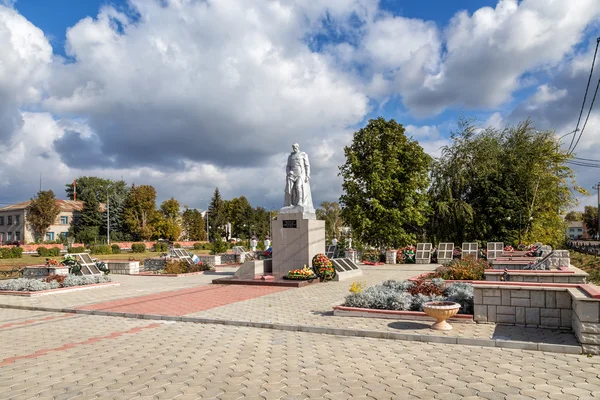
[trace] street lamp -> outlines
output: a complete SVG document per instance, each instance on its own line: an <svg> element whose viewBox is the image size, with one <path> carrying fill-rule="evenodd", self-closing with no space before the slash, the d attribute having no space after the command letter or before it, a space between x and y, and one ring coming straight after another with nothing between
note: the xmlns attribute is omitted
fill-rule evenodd
<svg viewBox="0 0 600 400"><path fill-rule="evenodd" d="M207 241L210 242L209 229L209 216L208 201L201 198L200 201L202 201L206 202L207 207L206 208L206 225Z"/></svg>

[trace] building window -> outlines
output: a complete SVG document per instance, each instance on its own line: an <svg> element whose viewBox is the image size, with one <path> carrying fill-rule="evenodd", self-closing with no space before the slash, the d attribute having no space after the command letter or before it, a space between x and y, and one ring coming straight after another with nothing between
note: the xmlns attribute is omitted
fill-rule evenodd
<svg viewBox="0 0 600 400"><path fill-rule="evenodd" d="M62 238L66 238L67 236L67 232L62 232L58 234L60 235L59 236Z"/></svg>
<svg viewBox="0 0 600 400"><path fill-rule="evenodd" d="M15 215L15 225L20 225L20 215Z"/></svg>
<svg viewBox="0 0 600 400"><path fill-rule="evenodd" d="M12 225L12 216L8 216L7 219L7 225Z"/></svg>
<svg viewBox="0 0 600 400"><path fill-rule="evenodd" d="M47 232L46 235L46 240L49 241L53 241L54 239L54 232Z"/></svg>
<svg viewBox="0 0 600 400"><path fill-rule="evenodd" d="M61 216L60 219L60 224L63 225L68 225L68 216Z"/></svg>
<svg viewBox="0 0 600 400"><path fill-rule="evenodd" d="M4 225L4 217L2 216L0 216L0 225Z"/></svg>
<svg viewBox="0 0 600 400"><path fill-rule="evenodd" d="M20 241L21 239L21 233L20 231L16 231L15 234L15 239L16 241Z"/></svg>
<svg viewBox="0 0 600 400"><path fill-rule="evenodd" d="M13 236L12 232L8 232L7 235L7 241L11 242L13 238Z"/></svg>

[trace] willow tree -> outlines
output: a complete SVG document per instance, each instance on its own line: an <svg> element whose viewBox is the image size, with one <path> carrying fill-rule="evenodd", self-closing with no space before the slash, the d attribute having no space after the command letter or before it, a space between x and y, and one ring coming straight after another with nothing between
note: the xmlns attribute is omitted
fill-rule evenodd
<svg viewBox="0 0 600 400"><path fill-rule="evenodd" d="M451 134L452 144L443 148L440 158L433 162L431 171L432 183L429 192L432 211L429 228L432 241L453 241L457 243L476 240L499 241L516 244L520 238L525 242L537 241L557 245L563 242L565 235L563 214L575 204L571 189L575 186L573 172L564 164L570 157L560 146L553 131L537 131L530 120L502 129L487 128L483 130L479 129L469 120L460 120L459 130Z"/></svg>
<svg viewBox="0 0 600 400"><path fill-rule="evenodd" d="M419 233L426 222L427 198L426 190L429 185L428 171L431 158L424 151L418 142L407 137L403 126L395 121L379 118L368 122L367 126L356 132L351 145L345 148L346 163L340 167L340 174L343 178L343 194L340 198L342 219L348 223L352 229L354 238L365 244L381 247L396 247L415 242Z"/></svg>

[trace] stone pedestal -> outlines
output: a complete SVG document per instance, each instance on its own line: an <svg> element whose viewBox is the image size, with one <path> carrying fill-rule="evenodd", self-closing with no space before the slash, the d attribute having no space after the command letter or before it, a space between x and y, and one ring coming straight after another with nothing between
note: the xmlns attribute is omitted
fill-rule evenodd
<svg viewBox="0 0 600 400"><path fill-rule="evenodd" d="M387 250L386 253L386 264L396 264L397 262L397 250Z"/></svg>
<svg viewBox="0 0 600 400"><path fill-rule="evenodd" d="M357 252L354 250L346 250L344 254L344 257L351 260L353 263L357 263Z"/></svg>
<svg viewBox="0 0 600 400"><path fill-rule="evenodd" d="M305 213L284 213L277 216L273 222L273 235L272 239L273 255L273 275L278 278L285 276L291 269L302 269L305 264L308 268L312 267L312 259L317 253L321 253L325 254L325 221L315 219Z"/></svg>

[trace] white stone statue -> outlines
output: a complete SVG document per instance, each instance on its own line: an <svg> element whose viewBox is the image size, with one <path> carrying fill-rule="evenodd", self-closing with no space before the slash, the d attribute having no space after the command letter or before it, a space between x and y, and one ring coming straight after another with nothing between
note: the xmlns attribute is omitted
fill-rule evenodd
<svg viewBox="0 0 600 400"><path fill-rule="evenodd" d="M297 143L292 145L293 152L289 155L286 168L286 181L284 202L284 206L279 213L303 213L307 217L312 218L315 213L312 201L310 186L310 165L307 153L299 152L299 146Z"/></svg>

